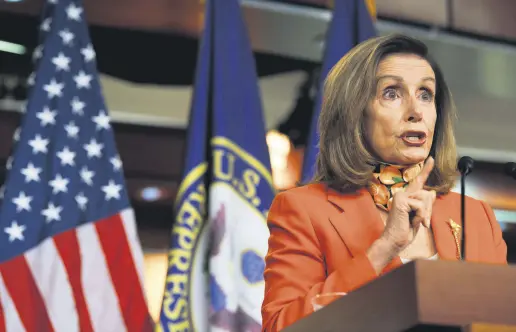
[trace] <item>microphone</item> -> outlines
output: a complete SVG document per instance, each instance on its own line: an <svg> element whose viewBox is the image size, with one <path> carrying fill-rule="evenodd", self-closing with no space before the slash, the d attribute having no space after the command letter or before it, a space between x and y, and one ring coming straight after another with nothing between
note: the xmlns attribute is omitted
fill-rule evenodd
<svg viewBox="0 0 516 332"><path fill-rule="evenodd" d="M472 172L474 165L474 161L470 156L465 156L459 159L458 168L461 174L461 220L462 224L461 245L461 260L465 261L465 179L468 174Z"/></svg>
<svg viewBox="0 0 516 332"><path fill-rule="evenodd" d="M505 166L505 173L509 176L514 177L512 178L516 179L516 163L514 162L507 162Z"/></svg>

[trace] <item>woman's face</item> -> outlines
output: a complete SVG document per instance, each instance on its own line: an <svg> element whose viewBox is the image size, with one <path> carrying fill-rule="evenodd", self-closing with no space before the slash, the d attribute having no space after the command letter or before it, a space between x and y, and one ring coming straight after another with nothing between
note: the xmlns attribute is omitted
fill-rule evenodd
<svg viewBox="0 0 516 332"><path fill-rule="evenodd" d="M435 100L436 83L434 71L426 60L416 55L406 54L393 54L384 58L379 64L376 76L377 83L375 95L366 112L366 138L376 157L385 162L400 165L415 164L425 160L428 156L431 148L437 115Z"/></svg>

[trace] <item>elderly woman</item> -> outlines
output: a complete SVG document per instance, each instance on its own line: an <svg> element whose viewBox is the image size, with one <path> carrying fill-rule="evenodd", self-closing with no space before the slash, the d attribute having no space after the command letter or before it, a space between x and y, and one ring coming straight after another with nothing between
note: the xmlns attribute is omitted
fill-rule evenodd
<svg viewBox="0 0 516 332"><path fill-rule="evenodd" d="M425 44L408 37L396 35L371 39L355 47L334 66L325 81L323 103L319 121L320 147L315 178L312 183L280 193L273 201L268 217L270 236L265 272L265 298L262 306L263 330L270 331L280 330L312 312L312 298L318 294L332 292L348 292L413 259L432 259L457 260L460 256L460 195L450 192L457 174L456 168L457 156L452 123L456 115L449 90L437 65L430 59ZM486 203L467 197L466 202L467 228L466 257L468 261L505 264L507 248L492 210Z"/></svg>

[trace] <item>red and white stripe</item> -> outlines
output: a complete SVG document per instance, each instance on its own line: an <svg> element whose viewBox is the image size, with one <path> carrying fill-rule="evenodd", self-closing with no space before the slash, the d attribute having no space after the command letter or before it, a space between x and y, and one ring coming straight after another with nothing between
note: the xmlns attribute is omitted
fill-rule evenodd
<svg viewBox="0 0 516 332"><path fill-rule="evenodd" d="M0 265L0 331L13 332L33 331L80 332L99 331L97 332L153 331L153 323L149 314L143 287L143 253L139 242L133 212L130 208L116 215L96 222L87 224L45 240L37 247Z"/></svg>

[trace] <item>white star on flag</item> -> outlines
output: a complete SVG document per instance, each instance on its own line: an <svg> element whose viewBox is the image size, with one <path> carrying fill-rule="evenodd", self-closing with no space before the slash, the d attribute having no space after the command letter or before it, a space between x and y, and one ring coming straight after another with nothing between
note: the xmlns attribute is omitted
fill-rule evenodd
<svg viewBox="0 0 516 332"><path fill-rule="evenodd" d="M80 172L80 176L83 182L90 186L93 185L93 177L95 174L95 172L90 170L86 167L83 167Z"/></svg>
<svg viewBox="0 0 516 332"><path fill-rule="evenodd" d="M6 162L6 169L9 170L12 168L13 159L11 155L10 158L9 156Z"/></svg>
<svg viewBox="0 0 516 332"><path fill-rule="evenodd" d="M79 129L78 125L77 127L73 121L72 120L69 124L65 125L65 131L67 132L67 136L71 138L78 138Z"/></svg>
<svg viewBox="0 0 516 332"><path fill-rule="evenodd" d="M78 97L74 97L71 102L72 112L79 115L83 115L84 114L83 111L86 105L85 103L78 99Z"/></svg>
<svg viewBox="0 0 516 332"><path fill-rule="evenodd" d="M12 202L16 205L17 209L16 208L17 212L25 211L29 211L32 209L31 208L30 204L33 199L33 197L31 196L27 196L22 190L19 195L18 197L13 198Z"/></svg>
<svg viewBox="0 0 516 332"><path fill-rule="evenodd" d="M119 171L121 169L122 165L122 163L119 157L120 156L115 156L110 159L110 161L113 166L114 171Z"/></svg>
<svg viewBox="0 0 516 332"><path fill-rule="evenodd" d="M96 139L91 139L89 144L84 145L84 149L88 152L87 153L88 158L96 157L101 158L102 154L103 144L96 141Z"/></svg>
<svg viewBox="0 0 516 332"><path fill-rule="evenodd" d="M86 198L82 192L75 197L75 199L78 205L81 210L85 210L88 202L87 196Z"/></svg>
<svg viewBox="0 0 516 332"><path fill-rule="evenodd" d="M48 93L48 98L61 97L62 95L62 91L64 87L64 83L59 83L53 78L50 83L44 86L44 90Z"/></svg>
<svg viewBox="0 0 516 332"><path fill-rule="evenodd" d="M14 240L18 240L23 241L24 237L23 233L26 229L26 225L20 225L15 221L13 221L9 227L4 228L4 232L8 234L9 238L8 237L9 242L13 242Z"/></svg>
<svg viewBox="0 0 516 332"><path fill-rule="evenodd" d="M52 20L51 18L47 18L43 20L40 26L40 28L41 30L46 32L50 31L50 26L52 22Z"/></svg>
<svg viewBox="0 0 516 332"><path fill-rule="evenodd" d="M41 120L41 126L45 127L46 125L51 124L51 125L55 124L55 118L58 112L50 110L48 107L45 107L42 112L37 113L37 117Z"/></svg>
<svg viewBox="0 0 516 332"><path fill-rule="evenodd" d="M92 81L92 77L91 75L87 75L84 71L80 71L78 75L74 76L74 79L76 83L78 89L86 88L88 89L91 87L90 84L91 79Z"/></svg>
<svg viewBox="0 0 516 332"><path fill-rule="evenodd" d="M64 45L71 45L75 37L74 34L67 29L66 29L59 32L59 36L60 36L62 40Z"/></svg>
<svg viewBox="0 0 516 332"><path fill-rule="evenodd" d="M40 174L43 170L40 168L35 167L33 163L31 161L27 166L27 167L22 169L21 172L25 177L25 182L28 183L32 181L37 182L41 181L40 180Z"/></svg>
<svg viewBox="0 0 516 332"><path fill-rule="evenodd" d="M78 7L74 4L72 3L67 7L66 11L68 19L76 21L80 21L81 20L82 8Z"/></svg>
<svg viewBox="0 0 516 332"><path fill-rule="evenodd" d="M57 174L53 180L49 181L49 185L53 188L52 193L56 194L60 192L66 193L67 191L67 185L69 184L69 180L65 178L64 178L59 174Z"/></svg>
<svg viewBox="0 0 516 332"><path fill-rule="evenodd" d="M91 44L90 44L86 47L80 50L83 56L85 62L89 62L94 60L96 56L95 52Z"/></svg>
<svg viewBox="0 0 516 332"><path fill-rule="evenodd" d="M108 184L102 187L102 191L104 191L106 200L117 199L121 198L120 197L120 191L122 190L122 186L121 186L117 184L112 180L110 180Z"/></svg>
<svg viewBox="0 0 516 332"><path fill-rule="evenodd" d="M40 134L36 135L34 139L29 141L29 145L33 148L32 149L33 154L36 154L40 152L43 153L47 153L47 145L49 144L49 140L47 139L43 139Z"/></svg>
<svg viewBox="0 0 516 332"><path fill-rule="evenodd" d="M14 131L13 136L13 141L17 142L18 141L19 141L21 129L19 127Z"/></svg>
<svg viewBox="0 0 516 332"><path fill-rule="evenodd" d="M104 129L109 129L110 127L110 119L103 110L101 110L98 115L94 116L92 119L96 124L96 126L97 130Z"/></svg>
<svg viewBox="0 0 516 332"><path fill-rule="evenodd" d="M61 160L61 164L62 166L66 165L73 166L75 165L74 160L76 153L71 151L70 150L68 147L64 147L64 149L58 152L57 155L60 160Z"/></svg>
<svg viewBox="0 0 516 332"><path fill-rule="evenodd" d="M56 66L56 70L58 71L62 70L64 71L68 71L70 70L70 66L71 58L67 57L61 52L57 56L52 59L52 63Z"/></svg>
<svg viewBox="0 0 516 332"><path fill-rule="evenodd" d="M63 209L61 206L56 206L51 202L50 202L47 207L47 208L41 211L42 215L46 217L46 221L47 223L53 221L60 221L61 217L60 218L60 214Z"/></svg>
<svg viewBox="0 0 516 332"><path fill-rule="evenodd" d="M36 73L32 72L27 79L27 85L31 86L34 85L35 81L35 74Z"/></svg>
<svg viewBox="0 0 516 332"><path fill-rule="evenodd" d="M43 47L42 45L38 45L34 50L33 55L33 60L37 60L42 57L43 51Z"/></svg>

